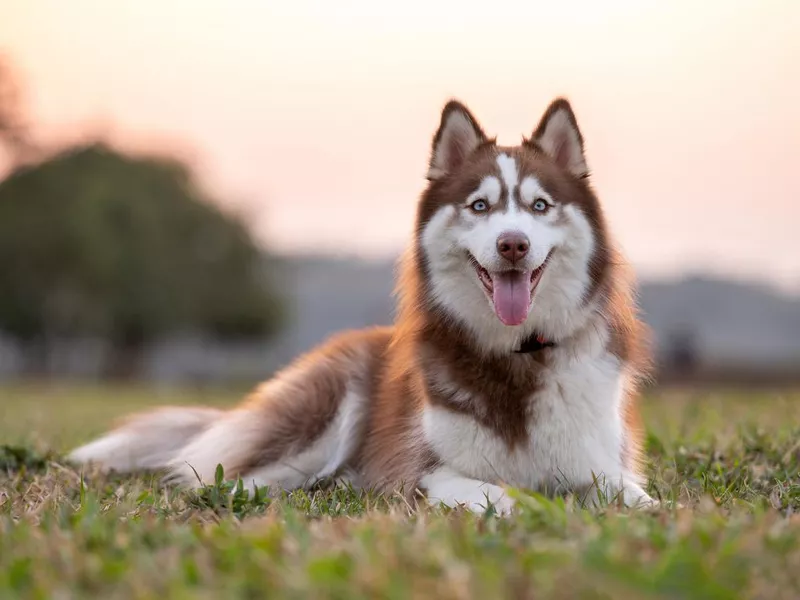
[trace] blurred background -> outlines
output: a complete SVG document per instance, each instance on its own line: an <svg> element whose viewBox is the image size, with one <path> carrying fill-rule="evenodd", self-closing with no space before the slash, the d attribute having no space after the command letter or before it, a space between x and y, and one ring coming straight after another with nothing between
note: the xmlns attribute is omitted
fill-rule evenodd
<svg viewBox="0 0 800 600"><path fill-rule="evenodd" d="M394 263L411 232L416 200L423 187L429 147L444 101L455 96L468 104L489 133L508 144L531 132L549 101L558 94L571 98L584 134L594 181L616 236L638 271L642 312L656 335L659 383L781 384L800 381L800 209L796 164L800 153L800 3L795 0L575 2L497 2L472 9L460 2L407 2L390 6L364 0L268 2L25 0L0 7L0 381L116 380L201 386L253 383L340 329L392 323Z"/></svg>

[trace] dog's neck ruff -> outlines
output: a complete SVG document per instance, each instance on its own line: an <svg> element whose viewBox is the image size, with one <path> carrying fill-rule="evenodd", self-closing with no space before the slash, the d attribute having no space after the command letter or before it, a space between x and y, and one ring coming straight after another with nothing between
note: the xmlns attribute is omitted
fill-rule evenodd
<svg viewBox="0 0 800 600"><path fill-rule="evenodd" d="M518 350L515 350L515 353L526 354L534 353L549 347L554 347L555 343L546 339L545 337L538 333L535 332L526 339L522 341Z"/></svg>

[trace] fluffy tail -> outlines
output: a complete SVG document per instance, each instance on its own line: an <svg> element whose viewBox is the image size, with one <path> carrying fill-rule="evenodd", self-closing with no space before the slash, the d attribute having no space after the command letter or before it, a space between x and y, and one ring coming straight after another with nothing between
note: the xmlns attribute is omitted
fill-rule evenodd
<svg viewBox="0 0 800 600"><path fill-rule="evenodd" d="M190 440L204 431L216 420L224 415L224 411L206 407L164 407L148 412L132 416L125 423L101 437L72 451L67 457L69 461L80 464L92 464L106 471L114 471L124 473L159 470L167 467L169 463Z"/></svg>

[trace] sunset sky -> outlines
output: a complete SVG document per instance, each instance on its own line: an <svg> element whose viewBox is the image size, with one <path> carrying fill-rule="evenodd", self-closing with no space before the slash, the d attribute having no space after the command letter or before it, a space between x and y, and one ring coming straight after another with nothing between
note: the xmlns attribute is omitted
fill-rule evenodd
<svg viewBox="0 0 800 600"><path fill-rule="evenodd" d="M469 105L487 131L512 144L531 131L552 96L569 96L584 132L593 179L621 245L644 276L704 271L765 279L800 291L800 0L773 0L520 2L299 0L220 1L204 0L19 0L0 7L0 50L14 62L38 138L49 143L67 142L83 135L104 134L121 144L142 148L164 146L190 154L200 176L228 206L247 213L260 239L276 249L386 256L399 252L410 232L416 199L423 187L430 140L445 100L456 96Z"/></svg>

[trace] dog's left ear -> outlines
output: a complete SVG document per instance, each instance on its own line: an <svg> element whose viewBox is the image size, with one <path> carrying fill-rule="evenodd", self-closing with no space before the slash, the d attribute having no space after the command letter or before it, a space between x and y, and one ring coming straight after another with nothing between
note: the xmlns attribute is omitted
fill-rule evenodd
<svg viewBox="0 0 800 600"><path fill-rule="evenodd" d="M588 176L588 167L585 159L583 137L578 127L574 113L568 101L564 98L558 98L551 103L545 112L529 143L533 143L546 153L562 168L566 170L576 177L583 178Z"/></svg>

